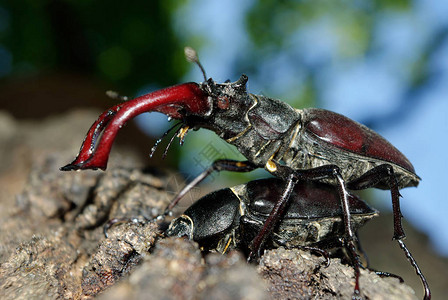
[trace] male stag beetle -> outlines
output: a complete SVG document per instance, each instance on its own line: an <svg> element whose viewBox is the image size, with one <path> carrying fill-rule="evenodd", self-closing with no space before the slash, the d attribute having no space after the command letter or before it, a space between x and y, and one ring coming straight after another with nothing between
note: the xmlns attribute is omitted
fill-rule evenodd
<svg viewBox="0 0 448 300"><path fill-rule="evenodd" d="M232 249L239 249L249 253L249 244L262 228L284 187L282 180L275 178L250 181L249 183L213 192L196 201L179 217L173 220L164 234L168 236L186 236L198 243L204 251L214 250L224 253ZM263 246L265 248L274 248L282 246L307 249L317 251L325 256L329 265L329 254L326 250L338 249L346 246L344 242L345 233L338 191L334 186L321 182L301 181L296 184L290 196L290 200L281 220ZM348 194L349 207L352 218L352 228L354 232L366 222L374 217L378 216L378 212L370 207L356 195ZM347 246L349 259L355 270L355 295L359 295L359 263L358 254Z"/></svg>
<svg viewBox="0 0 448 300"><path fill-rule="evenodd" d="M248 93L246 89L247 76L243 75L235 82L217 83L207 78L195 52L192 48L186 47L185 52L188 60L194 62L201 68L205 81L201 83L185 83L159 90L116 105L102 113L89 130L84 140L79 153L73 162L60 169L64 171L83 169L106 169L108 159L112 144L119 130L129 120L142 113L155 111L163 113L172 119L182 120L176 134L182 144L189 129L205 128L213 131L227 142L233 145L246 157L247 161L218 160L183 189L167 208L166 216L185 193L214 171L226 171L247 172L259 168L264 168L274 176L284 180L285 185L264 225L250 245L250 258L258 256L262 245L280 219L294 187L298 182L314 180L325 182L336 186L340 197L347 240L352 242L356 239L352 228L347 189L356 190L373 187L391 190L394 219L394 236L421 280L425 291L424 299L430 299L430 291L426 279L403 241L405 234L402 227L399 200L399 189L418 185L420 179L416 174L412 165L404 155L376 132L344 116L326 110L313 108L305 109L296 109L281 101L258 95Z"/></svg>

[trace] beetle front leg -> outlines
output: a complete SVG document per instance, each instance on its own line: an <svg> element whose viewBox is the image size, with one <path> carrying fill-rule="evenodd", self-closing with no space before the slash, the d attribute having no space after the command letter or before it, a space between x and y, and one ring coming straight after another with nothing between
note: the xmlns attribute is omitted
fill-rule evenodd
<svg viewBox="0 0 448 300"><path fill-rule="evenodd" d="M249 247L250 250L248 258L248 261L254 260L255 258L260 256L260 251L265 240L271 234L274 227L284 212L285 207L289 199L291 193L295 185L298 181L297 176L296 178L293 172L288 177L286 181L286 186L281 196L274 206L271 212L265 222L262 228L257 235L252 241Z"/></svg>
<svg viewBox="0 0 448 300"><path fill-rule="evenodd" d="M199 175L192 181L182 189L170 203L166 208L162 215L156 218L159 219L163 219L167 216L172 214L172 210L183 197L193 188L214 172L226 171L241 172L249 172L254 170L258 168L256 165L248 161L239 161L224 159L213 161L211 166L204 171Z"/></svg>

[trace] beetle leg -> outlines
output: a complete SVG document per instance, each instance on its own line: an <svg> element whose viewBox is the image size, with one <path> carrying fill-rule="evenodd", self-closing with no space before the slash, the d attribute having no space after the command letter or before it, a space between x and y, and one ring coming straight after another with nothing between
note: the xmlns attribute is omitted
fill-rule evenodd
<svg viewBox="0 0 448 300"><path fill-rule="evenodd" d="M248 258L248 261L253 261L256 257L260 257L260 251L265 240L271 233L274 227L283 213L286 205L289 199L291 193L298 180L293 172L287 178L286 186L281 196L274 206L271 212L265 222L262 228L257 235L252 241L249 247L250 251Z"/></svg>
<svg viewBox="0 0 448 300"><path fill-rule="evenodd" d="M298 246L300 247L296 247L296 248L309 251L311 252L312 251L319 253L321 256L325 258L325 268L328 268L330 265L330 254L325 250L320 248L309 246Z"/></svg>
<svg viewBox="0 0 448 300"><path fill-rule="evenodd" d="M250 252L248 260L254 259L259 253L264 240L269 236L283 212L289 199L290 194L296 183L300 180L320 180L320 179L332 177L336 179L338 183L338 189L342 207L345 232L348 239L352 241L356 240L350 222L351 218L348 201L348 192L341 174L339 167L332 165L328 165L306 170L295 170L289 167L275 163L275 172L272 174L285 180L286 180L286 186L281 196L274 206L270 214L263 227L251 243Z"/></svg>
<svg viewBox="0 0 448 300"><path fill-rule="evenodd" d="M351 189L364 189L375 186L381 183L385 183L391 191L394 221L394 234L393 239L397 241L400 247L404 252L406 257L414 268L417 275L419 276L424 288L425 294L424 299L431 299L430 289L425 277L421 271L416 261L404 243L403 240L406 236L403 229L401 220L402 214L400 209L399 198L400 196L398 183L392 166L388 164L382 164L370 170L355 180L351 181L346 185Z"/></svg>
<svg viewBox="0 0 448 300"><path fill-rule="evenodd" d="M370 170L356 179L348 183L347 184L348 188L356 190L369 188L374 187L381 183L386 184L391 191L392 203L393 207L394 223L394 234L393 238L396 240L400 240L405 238L406 236L403 229L401 220L402 216L400 208L399 199L400 196L398 183L395 175L392 166L388 164L384 164L376 167Z"/></svg>
<svg viewBox="0 0 448 300"><path fill-rule="evenodd" d="M353 241L356 240L356 237L351 226L351 214L349 208L348 193L344 179L342 177L339 167L335 165L327 165L311 169L294 171L296 175L299 180L317 180L332 177L336 179L338 188L339 196L341 201L341 205L343 212L343 218L345 229L345 233L349 240Z"/></svg>
<svg viewBox="0 0 448 300"><path fill-rule="evenodd" d="M249 172L259 167L248 161L239 161L224 159L213 161L211 166L204 171L199 175L192 181L181 190L165 209L162 215L158 216L157 219L163 219L167 216L172 214L172 210L183 197L193 188L201 182L207 177L214 172L226 171L241 172Z"/></svg>
<svg viewBox="0 0 448 300"><path fill-rule="evenodd" d="M388 277L390 277L398 279L401 282L399 283L404 283L404 279L400 276L395 274L383 271L378 271L374 269L369 268L365 268L363 269L367 269L373 272L375 272L375 274L383 278Z"/></svg>
<svg viewBox="0 0 448 300"><path fill-rule="evenodd" d="M347 239L344 241L345 247L348 251L348 254L352 263L355 273L355 284L354 293L352 297L353 300L355 300L362 299L361 295L359 282L360 274L360 266L361 264L359 254L357 253L355 245L353 240L351 239Z"/></svg>
<svg viewBox="0 0 448 300"><path fill-rule="evenodd" d="M401 239L397 240L397 243L398 241L400 247L404 252L408 260L414 268L416 273L420 278L422 282L424 289L424 300L430 300L431 298L431 294L430 289L425 277L421 271L416 261L413 257L411 253L405 244Z"/></svg>

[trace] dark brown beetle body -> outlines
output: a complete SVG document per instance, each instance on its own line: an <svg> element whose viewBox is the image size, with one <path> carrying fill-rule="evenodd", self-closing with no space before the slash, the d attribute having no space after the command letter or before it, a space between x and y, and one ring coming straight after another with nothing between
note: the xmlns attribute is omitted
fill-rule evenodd
<svg viewBox="0 0 448 300"><path fill-rule="evenodd" d="M414 167L404 155L387 141L375 132L365 126L346 117L324 109L294 109L283 102L257 95L249 94L256 104L250 108L243 120L247 122L245 128L237 134L225 140L237 147L240 152L250 161L271 171L270 161L281 162L294 169L310 169L331 164L337 163L344 179L347 183L358 178L369 170L386 163L392 164L399 188L417 186L420 178L415 174ZM280 119L276 113L280 110L287 112ZM389 189L383 183L374 187Z"/></svg>

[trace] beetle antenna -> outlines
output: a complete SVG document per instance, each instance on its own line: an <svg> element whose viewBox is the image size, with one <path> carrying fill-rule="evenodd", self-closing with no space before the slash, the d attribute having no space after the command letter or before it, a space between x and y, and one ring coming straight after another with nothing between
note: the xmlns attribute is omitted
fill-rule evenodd
<svg viewBox="0 0 448 300"><path fill-rule="evenodd" d="M177 123L166 131L154 144L154 145L151 149L149 156L152 157L161 141L166 137L168 133L176 127L184 123L180 122L178 123ZM164 153L164 156L166 156L167 148ZM171 145L171 141L168 146L169 147L170 143ZM177 129L176 133L178 131ZM176 137L176 134L175 135Z"/></svg>
<svg viewBox="0 0 448 300"><path fill-rule="evenodd" d="M187 61L195 63L200 69L203 75L204 79L204 81L207 81L207 78L205 70L199 60L198 55L195 49L191 48L193 47L186 46L184 49L185 56L187 60Z"/></svg>
<svg viewBox="0 0 448 300"><path fill-rule="evenodd" d="M129 98L126 96L121 95L117 92L116 91L108 90L107 92L106 90L106 95L111 98L117 100L124 101L128 101Z"/></svg>

